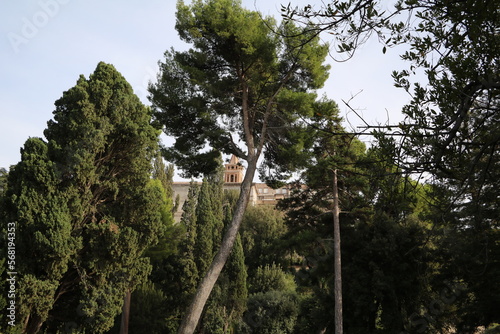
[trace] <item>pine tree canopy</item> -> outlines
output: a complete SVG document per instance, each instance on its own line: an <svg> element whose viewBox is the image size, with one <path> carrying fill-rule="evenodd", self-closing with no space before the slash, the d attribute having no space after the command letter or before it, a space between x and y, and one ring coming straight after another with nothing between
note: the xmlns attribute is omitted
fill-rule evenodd
<svg viewBox="0 0 500 334"><path fill-rule="evenodd" d="M157 83L150 86L150 97L157 119L164 127L166 134L175 137L175 143L166 150L167 157L188 175L194 176L209 172L217 167L214 161L218 153L206 150L206 145L220 152L235 155L248 161L258 156L263 152L306 145L302 130L303 120L313 116L316 97L314 90L321 88L328 76L328 66L323 64L329 48L313 36L300 34L301 30L292 24L278 25L272 17L263 17L260 13L242 8L240 1L228 0L198 1L188 5L179 1L176 28L182 40L192 45L191 49L182 52L173 50L165 51L165 60L161 63Z"/></svg>

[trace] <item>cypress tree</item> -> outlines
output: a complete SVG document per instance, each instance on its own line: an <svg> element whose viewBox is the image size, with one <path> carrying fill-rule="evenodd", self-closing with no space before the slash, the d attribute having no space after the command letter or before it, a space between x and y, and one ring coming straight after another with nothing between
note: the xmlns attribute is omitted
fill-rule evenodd
<svg viewBox="0 0 500 334"><path fill-rule="evenodd" d="M213 257L217 251L217 247L220 243L224 226L224 216L222 199L223 193L223 171L221 166L222 162L219 157L218 162L218 167L215 172L211 173L204 178L200 191L196 210L197 222L197 233L195 249L195 256L197 263L199 273L203 275L212 261Z"/></svg>
<svg viewBox="0 0 500 334"><path fill-rule="evenodd" d="M193 181L191 181L187 198L183 205L183 213L181 219L181 224L185 227L186 231L185 239L181 242L180 253L180 260L183 266L185 272L180 276L187 280L183 290L188 296L195 290L199 275L195 259L194 252L197 235L197 220L196 209L198 201L198 196L200 189L198 185Z"/></svg>
<svg viewBox="0 0 500 334"><path fill-rule="evenodd" d="M38 138L29 138L21 150L21 161L11 171L9 175L9 189L6 195L7 222L16 222L16 266L13 271L18 272L19 297L18 302L20 319L15 322L21 324L20 320L30 316L29 320L23 329L29 333L36 333L47 319L53 306L63 291L60 286L60 282L70 267L72 260L82 247L82 238L72 235L71 215L64 194L57 189L59 183L54 162L50 160L48 144Z"/></svg>
<svg viewBox="0 0 500 334"><path fill-rule="evenodd" d="M161 212L163 205L160 188L150 182L151 162L157 151L158 132L151 124L151 113L133 93L132 88L113 66L101 62L89 79L81 75L75 87L67 90L55 104L54 119L49 122L44 134L47 141L31 137L22 148L22 159L10 174L6 205L8 219L18 224L19 296L19 322L26 333L36 333L43 328L50 333L70 325L95 333L102 333L112 326L114 317L121 312L124 291L131 291L147 277L151 268L147 259L142 256L145 249L155 242L162 231Z"/></svg>
<svg viewBox="0 0 500 334"><path fill-rule="evenodd" d="M247 295L248 295L246 284L247 273L246 271L244 254L240 236L238 235L235 241L234 247L229 257L228 262L222 272L211 296L208 301L200 326L202 331L213 333L232 333L236 324L240 321L246 306ZM238 195L233 192L227 192L223 190L223 175L222 162L219 160L219 167L216 173L210 174L207 178L207 187L210 191L210 199L212 210L209 216L217 219L213 219L211 227L212 245L213 245L212 258L217 251L216 246L221 241L223 229L231 222ZM211 235L207 232L207 238Z"/></svg>
<svg viewBox="0 0 500 334"><path fill-rule="evenodd" d="M200 188L196 182L191 181L188 193L187 198L182 207L183 213L179 224L184 233L180 238L178 249L176 254L171 254L166 260L162 262L162 266L153 271L153 281L159 285L167 299L166 326L166 333L175 333L180 323L180 319L194 292L199 279L199 275L194 255L197 232L197 223L196 210Z"/></svg>
<svg viewBox="0 0 500 334"><path fill-rule="evenodd" d="M205 273L212 260L214 245L213 235L216 224L216 218L211 201L211 197L213 194L211 190L211 185L205 177L201 186L198 200L198 204L196 210L197 223L196 226L196 242L194 246L194 257L197 265L198 271L202 276Z"/></svg>

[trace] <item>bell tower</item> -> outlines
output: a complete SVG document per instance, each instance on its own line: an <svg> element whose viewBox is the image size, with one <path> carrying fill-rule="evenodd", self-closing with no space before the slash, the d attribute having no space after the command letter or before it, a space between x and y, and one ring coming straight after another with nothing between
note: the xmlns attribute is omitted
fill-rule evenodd
<svg viewBox="0 0 500 334"><path fill-rule="evenodd" d="M239 159L234 155L232 155L232 156L229 163L225 165L224 178L224 182L227 183L240 183L243 181L244 173L244 168L239 161Z"/></svg>

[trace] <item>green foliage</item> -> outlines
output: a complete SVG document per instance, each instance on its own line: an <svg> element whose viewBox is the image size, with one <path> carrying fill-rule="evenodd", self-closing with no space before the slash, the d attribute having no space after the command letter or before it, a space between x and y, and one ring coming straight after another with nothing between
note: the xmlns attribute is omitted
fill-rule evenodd
<svg viewBox="0 0 500 334"><path fill-rule="evenodd" d="M174 167L172 164L165 166L163 159L159 153L158 156L154 160L153 170L152 175L153 173L153 178L160 180L163 187L166 193L166 197L168 201L172 201L173 197L173 191L172 187L173 181L173 177L175 172Z"/></svg>
<svg viewBox="0 0 500 334"><path fill-rule="evenodd" d="M47 319L55 301L55 293L59 285L59 281L68 269L71 259L82 246L80 238L71 236L72 227L69 209L63 193L57 191L58 181L54 163L48 155L48 145L39 138L29 138L21 151L21 162L11 169L8 190L5 195L6 213L4 223L11 222L16 222L16 269L24 274L18 281L20 289L18 302L20 306L18 316L22 319L29 315L43 322Z"/></svg>
<svg viewBox="0 0 500 334"><path fill-rule="evenodd" d="M8 262L7 257L2 257L4 258L0 258L0 276L1 280L0 285L0 291L2 291L0 298L0 309L6 310L7 306L7 287L8 285L6 279L7 279L6 275ZM5 208L5 202L4 194L7 190L8 176L8 171L4 168L0 168L0 216L6 217ZM0 236L1 240L6 240L7 242L0 244L0 252L3 254L8 254L8 234L7 226L3 222L0 226Z"/></svg>
<svg viewBox="0 0 500 334"><path fill-rule="evenodd" d="M159 191L162 204L160 211L163 230L163 234L159 239L158 244L148 249L147 254L146 255L151 258L152 261L161 261L161 259L177 253L177 245L180 235L184 232L182 226L174 226L172 197L173 193L172 187L173 177L172 171L174 167L169 167L165 168L161 157L159 155L155 160L153 175L154 180L150 180L150 187Z"/></svg>
<svg viewBox="0 0 500 334"><path fill-rule="evenodd" d="M241 327L239 333L245 333L272 334L284 334L293 333L299 311L299 301L298 296L294 293L282 291L273 290L266 292L261 292L250 296L248 302L248 309L243 317L244 323Z"/></svg>
<svg viewBox="0 0 500 334"><path fill-rule="evenodd" d="M222 239L222 232L225 226L231 222L235 201L235 193L223 191L223 175L222 162L219 158L217 170L205 178L200 190L197 208L197 238L194 247L194 251L198 272L203 273L211 262L217 251ZM201 331L206 331L212 333L232 333L234 325L238 322L245 309L247 296L245 258L240 237L237 236L234 247L209 299L200 324Z"/></svg>
<svg viewBox="0 0 500 334"><path fill-rule="evenodd" d="M222 193L222 188L218 189L213 188L217 186L206 178L203 180L198 199L198 204L196 210L197 223L195 248L194 251L194 255L200 275L204 275L210 264L221 240L220 237L220 233L223 216L222 207L222 202L217 200L217 196L213 197L216 191L219 190L219 198Z"/></svg>
<svg viewBox="0 0 500 334"><path fill-rule="evenodd" d="M161 318L164 320L164 330L168 333L176 333L180 320L182 314L195 290L199 279L199 275L194 256L194 246L196 238L196 208L199 191L199 187L195 182L191 182L188 192L188 197L183 206L183 214L180 223L167 228L164 238L159 240L159 244L149 249L147 255L151 257L153 267L150 279L151 281L164 297L163 305L164 313ZM131 322L131 326L136 326L135 321L132 317ZM153 317L157 313L153 313L149 316ZM168 174L166 179L171 180ZM149 319L154 322L157 319ZM163 167L159 170L164 170Z"/></svg>
<svg viewBox="0 0 500 334"><path fill-rule="evenodd" d="M247 306L248 291L247 286L247 270L246 272L243 250L239 235L236 240L235 245L228 261L219 278L207 304L201 323L201 329L211 333L233 333L236 325L241 322L241 318Z"/></svg>
<svg viewBox="0 0 500 334"><path fill-rule="evenodd" d="M296 32L300 31L293 24L277 26L274 19L262 16L257 12L242 8L239 0L196 0L187 6L181 1L177 2L176 27L182 40L192 45L192 49L182 52L172 50L165 52L165 58L160 67L157 83L149 87L150 97L157 119L167 134L175 138L175 143L165 149L165 157L174 163L188 175L193 176L210 173L218 167L218 152L234 155L248 162L240 199L234 219L228 227L229 232L224 237L217 268L222 268L229 256L230 249L234 244L241 218L248 202L251 181L254 176L259 158L264 154L265 161L273 158L278 148L275 144L282 138L290 146L297 145L296 152L300 152L300 147L310 144L300 136L293 137L293 133L301 131L304 120L314 116L309 106L317 99L314 91L322 86L327 77L328 66L322 65L328 50L315 35L302 36L298 34L284 38L274 31L281 30ZM206 299L219 275L220 270L213 270L198 288L205 293L196 295L184 324L194 330ZM202 241L207 252L200 261L204 270L208 263L205 257L213 256L207 232L196 236ZM208 203L199 202L209 224L212 219L209 215ZM206 151L208 145L213 151Z"/></svg>
<svg viewBox="0 0 500 334"><path fill-rule="evenodd" d="M419 220L419 214L424 211L414 190L418 185L400 174L388 155L384 155L385 146L373 146L367 153L362 144L339 131L329 131L317 139L317 152L312 163L303 175L309 187L301 188L280 205L287 210L288 233L284 236L281 245L291 253L295 252L303 260L292 264L301 267L296 276L300 284L299 291L304 293L296 331L316 332L320 331L333 332L334 304L333 296L334 284L333 259L332 170L337 168L341 212L340 219L341 227L344 329L350 333L389 333L401 331L409 320L409 316L420 309L422 301L427 298L428 278L431 263L427 224Z"/></svg>
<svg viewBox="0 0 500 334"><path fill-rule="evenodd" d="M1 167L0 170L0 195L4 193L6 191L7 183L8 172L5 168Z"/></svg>
<svg viewBox="0 0 500 334"><path fill-rule="evenodd" d="M196 210L199 191L199 187L192 181L188 193L188 197L183 206L183 214L181 220L181 224L184 224L186 229L186 238L181 244L179 256L180 254L181 267L185 274L180 275L180 280L185 280L184 287L181 291L185 291L184 304L186 301L186 296L190 296L195 292L196 286L199 280L199 272L195 261L194 252L195 243L197 238L197 224Z"/></svg>
<svg viewBox="0 0 500 334"><path fill-rule="evenodd" d="M65 92L55 104L54 119L50 121L44 133L47 141L37 138L28 139L21 151L21 162L14 166L9 176L4 222L17 222L17 256L20 275L19 306L20 324L25 324L25 330L36 333L40 328L52 333L68 324L99 334L112 326L114 318L120 311L126 289L133 289L146 278L151 268L143 253L163 233L162 214L165 203L160 189L150 182L151 162L157 151L157 131L151 124L151 113L138 99L125 79L110 65L99 63L94 73L87 79L81 76L74 87Z"/></svg>
<svg viewBox="0 0 500 334"><path fill-rule="evenodd" d="M175 144L166 150L167 157L189 175L200 175L216 168L214 152L204 150L207 143L213 149L245 159L259 155L265 149L270 151L278 149L272 145L264 147L267 143L276 142L278 137L286 138L287 146L304 145L300 136L292 138L295 129L300 129L303 117L310 117L316 95L310 91L321 87L326 79L328 67L322 64L327 54L327 47L319 43L319 39L313 36L302 36L293 24L278 26L273 18L263 17L257 12L242 8L239 0L196 0L190 6L178 1L176 28L182 40L191 44L193 48L184 52L170 50L165 53L165 60L161 63L158 82L150 87L151 98L156 116L168 135L175 137ZM242 148L231 138L236 133L249 150ZM275 33L278 29L292 32L288 38Z"/></svg>
<svg viewBox="0 0 500 334"><path fill-rule="evenodd" d="M246 263L252 273L261 265L272 264L277 261L276 255L277 251L276 246L276 241L286 233L287 229L283 219L283 213L270 206L255 206L247 208L242 224L241 231L242 241L245 254Z"/></svg>
<svg viewBox="0 0 500 334"><path fill-rule="evenodd" d="M166 327L167 323L166 318L168 316L167 299L163 291L157 288L154 283L149 281L139 286L132 295L132 300L131 304L129 332L132 333L137 333L144 332L146 328L148 333L155 334L165 333L167 329Z"/></svg>
<svg viewBox="0 0 500 334"><path fill-rule="evenodd" d="M197 202L199 190L199 186L192 180L190 183L190 186L188 190L188 195L186 200L183 205L182 209L183 211L181 219L181 224L185 226L189 234L189 238L195 238L196 234L196 212Z"/></svg>
<svg viewBox="0 0 500 334"><path fill-rule="evenodd" d="M231 316L230 320L234 323L240 319L246 308L246 302L248 297L247 276L247 270L246 270L244 253L242 245L241 238L238 236L235 242L235 245L224 271L223 272L224 277L228 280L228 284L220 284L225 287L227 296L226 299L226 308L228 309Z"/></svg>
<svg viewBox="0 0 500 334"><path fill-rule="evenodd" d="M151 261L152 269L150 277L155 282L149 281L132 294L130 311L129 328L130 332L134 332L142 330L146 328L153 333L162 333L172 328L172 323L171 319L165 315L172 314L172 303L168 302L176 296L166 296L163 290L157 287L155 283L160 287L164 287L167 279L172 279L171 274L167 271L174 271L171 260L179 254L179 244L185 232L184 226L180 224L174 225L172 207L172 198L173 166L165 167L162 159L159 155L155 160L153 171L153 178L150 182L150 188L160 192L157 196L161 199L162 205L160 209L162 228L158 243L147 250L145 254ZM115 319L115 328L121 322L120 316Z"/></svg>
<svg viewBox="0 0 500 334"><path fill-rule="evenodd" d="M396 135L403 140L391 142L381 134L376 134L385 153L377 156L396 166L384 170L391 173L403 172L424 175L428 182L425 197L422 191L407 191L418 185L407 179L402 182L397 177L389 176L382 181L378 178L373 180L382 186L377 194L370 195L379 210L374 216L377 220L416 221L423 216L434 232L427 237L437 263L430 289L438 290L445 280L466 283L467 291L454 302L452 313L444 312L428 323L426 327L439 331L451 324L460 332L472 332L476 327L498 321L498 316L490 312L499 295L492 278L498 274L498 264L494 259L498 252L498 208L499 114L498 110L500 38L498 31L499 14L497 1L428 1L400 0L386 10L381 11L382 1L334 0L318 9L311 6L303 8L282 7L283 14L287 19L304 23L317 33L327 31L331 33L338 51L351 56L371 34L376 34L383 45L382 52L395 45L405 46L402 58L408 62L408 69L393 72L395 84L410 93L411 100L403 109L406 119L398 125L396 132L387 129L388 136ZM416 194L427 199L429 205L425 209L412 198Z"/></svg>
<svg viewBox="0 0 500 334"><path fill-rule="evenodd" d="M159 247L161 243L147 253L154 256L151 279L162 292L165 298L164 302L165 312L164 318L165 324L165 333L176 333L181 318L194 293L203 273L210 262L216 251L216 246L220 244L222 232L225 225L231 221L238 193L230 191L226 192L222 189L223 173L221 167L221 162L219 158L217 172L206 175L201 186L192 181L189 188L187 200L184 202L181 222L175 226L177 232L169 236L178 238L173 242L177 245L175 250L161 253L151 252ZM247 294L245 261L241 241L238 236L233 250L208 302L200 324L200 331L215 333L231 333L235 325L241 317L246 307Z"/></svg>
<svg viewBox="0 0 500 334"><path fill-rule="evenodd" d="M227 262L216 284L217 293L213 294L212 300L217 300L217 310L224 313L222 329L226 332L231 333L236 325L240 321L244 311L246 310L246 304L248 296L247 277L247 269L245 263L245 256L241 239L240 234L237 235L233 249ZM233 191L224 191L223 198L223 205L225 212L224 223L226 227L231 221L237 197L237 193Z"/></svg>
<svg viewBox="0 0 500 334"><path fill-rule="evenodd" d="M259 266L256 271L253 277L249 281L249 292L253 294L261 292L263 293L274 290L278 291L291 292L295 292L296 286L293 275L285 273L281 267L275 264L271 265Z"/></svg>
<svg viewBox="0 0 500 334"><path fill-rule="evenodd" d="M296 290L297 288L293 275L284 272L282 268L275 264L260 266L255 270L253 275L249 277L248 282L250 295L247 304L247 309L243 317L243 322L240 323L239 332L244 333L292 333L296 323L299 314L300 302L300 297Z"/></svg>

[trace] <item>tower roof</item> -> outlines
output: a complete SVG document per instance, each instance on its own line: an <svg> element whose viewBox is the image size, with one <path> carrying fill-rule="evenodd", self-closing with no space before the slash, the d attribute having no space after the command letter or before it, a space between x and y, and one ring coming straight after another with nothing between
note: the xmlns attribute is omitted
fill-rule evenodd
<svg viewBox="0 0 500 334"><path fill-rule="evenodd" d="M233 164L239 164L239 158L237 157L233 154L231 157L230 162L228 163Z"/></svg>

